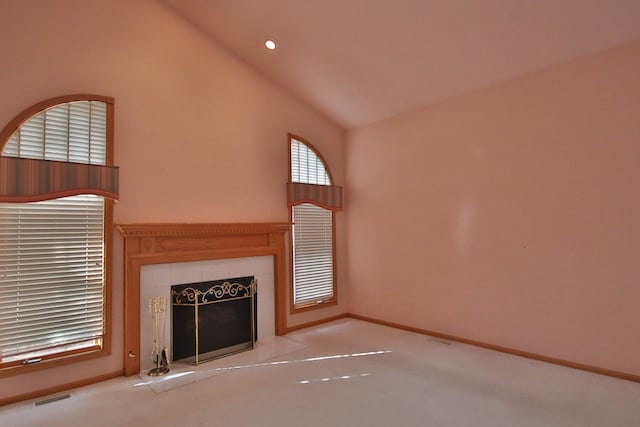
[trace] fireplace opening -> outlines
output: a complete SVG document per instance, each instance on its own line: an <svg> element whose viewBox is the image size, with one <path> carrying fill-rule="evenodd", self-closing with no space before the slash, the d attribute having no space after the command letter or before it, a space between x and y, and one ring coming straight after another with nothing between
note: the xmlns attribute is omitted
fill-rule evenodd
<svg viewBox="0 0 640 427"><path fill-rule="evenodd" d="M254 276L176 285L171 286L172 324L172 360L196 364L231 354L252 349L257 337L257 285Z"/></svg>

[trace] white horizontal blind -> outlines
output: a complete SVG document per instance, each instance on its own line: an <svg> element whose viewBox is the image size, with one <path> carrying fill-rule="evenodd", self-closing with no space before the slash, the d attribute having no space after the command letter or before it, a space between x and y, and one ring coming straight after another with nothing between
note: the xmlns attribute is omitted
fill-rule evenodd
<svg viewBox="0 0 640 427"><path fill-rule="evenodd" d="M332 212L323 208L306 203L293 207L294 259L294 305L307 304L313 304L325 301L333 296L333 249Z"/></svg>
<svg viewBox="0 0 640 427"><path fill-rule="evenodd" d="M3 156L59 161L65 161L77 163L105 165L106 159L106 103L99 101L76 101L58 105L48 109L34 116L24 123L10 138L3 150Z"/></svg>
<svg viewBox="0 0 640 427"><path fill-rule="evenodd" d="M308 184L331 185L330 178L322 161L310 147L303 143L291 138L291 174L292 182L304 183Z"/></svg>
<svg viewBox="0 0 640 427"><path fill-rule="evenodd" d="M102 344L103 329L104 261L104 197L92 195L79 195L33 203L0 203L0 349L3 361L19 360L74 349ZM2 154L7 156L98 164L106 164L106 104L96 101L82 101L61 104L36 115L22 125L9 140Z"/></svg>
<svg viewBox="0 0 640 427"><path fill-rule="evenodd" d="M90 346L98 343L102 335L103 289L103 197L91 195L81 195L27 204L1 203L0 208L0 347L4 358L21 354L83 342Z"/></svg>

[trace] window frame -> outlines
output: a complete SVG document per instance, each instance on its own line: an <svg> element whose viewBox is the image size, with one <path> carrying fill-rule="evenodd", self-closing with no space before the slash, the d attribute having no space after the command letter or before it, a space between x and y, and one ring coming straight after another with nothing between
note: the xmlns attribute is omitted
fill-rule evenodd
<svg viewBox="0 0 640 427"><path fill-rule="evenodd" d="M288 206L289 218L289 223L292 224L292 231L289 235L289 271L290 275L289 298L290 314L294 314L338 305L338 286L337 273L336 250L336 224L335 211L328 209L331 213L332 231L332 257L333 295L330 299L324 300L320 303L295 304L294 295L295 284L294 265L294 258L295 254L294 245L294 234L293 230L294 224L294 215L293 210L294 206ZM317 148L307 140L299 136L289 133L288 136L288 182L292 182L292 167L291 154L292 140L302 143L314 153L323 165L332 186L335 182L333 176L327 162ZM326 207L318 206L324 209Z"/></svg>
<svg viewBox="0 0 640 427"><path fill-rule="evenodd" d="M114 200L104 196L103 233L104 256L103 277L103 329L102 346L95 346L74 350L70 350L39 356L40 362L26 365L20 360L0 364L0 378L73 363L81 361L110 355L112 350L112 287L113 231L114 227L113 216ZM6 144L15 131L19 129L29 119L45 110L57 105L77 101L98 101L106 103L106 158L105 165L114 166L114 98L105 96L89 94L75 94L55 97L37 103L26 109L11 120L0 132L0 154L4 149Z"/></svg>

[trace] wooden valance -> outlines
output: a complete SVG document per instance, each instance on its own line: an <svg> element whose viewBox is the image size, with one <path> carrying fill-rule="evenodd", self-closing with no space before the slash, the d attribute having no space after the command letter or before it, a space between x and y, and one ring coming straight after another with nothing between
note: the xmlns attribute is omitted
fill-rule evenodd
<svg viewBox="0 0 640 427"><path fill-rule="evenodd" d="M118 167L24 158L0 156L0 202L22 203L46 200L81 194L94 194L117 200L118 196Z"/></svg>
<svg viewBox="0 0 640 427"><path fill-rule="evenodd" d="M339 186L320 185L300 183L287 183L287 196L288 204L292 206L304 203L311 203L330 210L338 211L343 210L343 187Z"/></svg>

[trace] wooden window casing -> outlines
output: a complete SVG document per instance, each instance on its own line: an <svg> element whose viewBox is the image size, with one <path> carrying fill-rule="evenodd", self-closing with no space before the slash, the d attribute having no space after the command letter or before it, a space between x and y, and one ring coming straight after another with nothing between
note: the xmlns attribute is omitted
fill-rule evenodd
<svg viewBox="0 0 640 427"><path fill-rule="evenodd" d="M52 342L50 347L54 350L47 350L46 345L41 345L34 351L24 351L24 358L17 354L0 360L0 377L28 372L35 370L76 362L87 359L105 356L111 354L111 295L113 224L113 199L99 196L86 196L79 193L77 197L96 200L101 199L102 209L102 254L101 259L102 291L102 318L101 322L102 334L93 341L81 336L82 345L75 345L70 334L63 345L57 345ZM43 112L54 111L65 104L74 105L85 105L84 101L90 101L90 104L104 107L104 136L104 151L98 154L104 165L112 166L114 159L114 102L113 98L102 96L81 94L53 98L34 105L15 117L0 133L0 152L2 154L15 133L32 118L42 116ZM69 147L68 159L54 159L65 161L78 161ZM64 201L66 197L48 200L56 205L59 201ZM88 163L94 162L90 148ZM19 153L7 152L9 156L19 157ZM2 272L0 272L0 292L2 285ZM49 292L51 288L44 286L45 292ZM47 142L46 135L43 139L43 145ZM46 314L46 308L42 308L42 312ZM75 131L83 132L81 127ZM42 198L34 201L39 203ZM6 205L11 207L11 202Z"/></svg>
<svg viewBox="0 0 640 427"><path fill-rule="evenodd" d="M293 313L315 309L337 304L336 258L335 253L336 244L335 211L314 203L303 203L289 206L289 220L293 224L290 236L290 275L291 279L290 296L290 312ZM334 181L326 162L320 153L312 144L297 136L289 134L289 182L331 186ZM308 170L296 170L296 166L293 157L295 153L294 144L302 144L311 161L298 162L298 168L302 165L303 169L308 165ZM304 229L304 234L308 237L302 241L297 239L300 234L300 224L298 224L298 234L296 234L296 222L309 218L314 222Z"/></svg>

